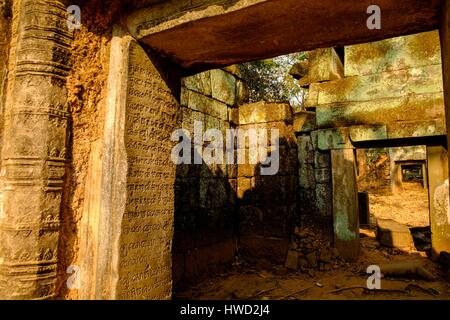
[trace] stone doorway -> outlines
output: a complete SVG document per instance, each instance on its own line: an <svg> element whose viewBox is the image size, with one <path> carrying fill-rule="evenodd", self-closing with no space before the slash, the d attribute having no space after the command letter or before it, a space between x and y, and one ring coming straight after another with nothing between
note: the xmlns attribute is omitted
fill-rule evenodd
<svg viewBox="0 0 450 320"><path fill-rule="evenodd" d="M390 220L408 229L413 237L416 250L427 252L431 258L431 236L429 202L426 156L426 146L412 146L404 147L357 149L357 173L360 214L360 227L376 230L379 221Z"/></svg>

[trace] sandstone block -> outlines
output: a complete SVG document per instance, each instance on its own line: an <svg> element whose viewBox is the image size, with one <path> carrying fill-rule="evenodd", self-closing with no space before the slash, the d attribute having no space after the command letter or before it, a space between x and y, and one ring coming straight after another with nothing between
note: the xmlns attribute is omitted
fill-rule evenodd
<svg viewBox="0 0 450 320"><path fill-rule="evenodd" d="M413 243L412 236L410 231L408 227L397 222L393 220L387 219L377 219L377 240L384 246L393 248L406 249L411 247Z"/></svg>
<svg viewBox="0 0 450 320"><path fill-rule="evenodd" d="M346 61L345 62L345 76L347 77L405 69L415 67L420 67L425 65L441 63L439 36L438 30L411 35L362 44L347 46L345 48Z"/></svg>
<svg viewBox="0 0 450 320"><path fill-rule="evenodd" d="M327 216L332 216L333 212L333 194L332 187L330 183L319 183L317 184L316 185L316 200L317 214L324 217Z"/></svg>
<svg viewBox="0 0 450 320"><path fill-rule="evenodd" d="M384 125L372 125L368 126L354 126L350 127L349 132L350 138L352 142L356 142L376 140L383 140L388 138L386 126Z"/></svg>
<svg viewBox="0 0 450 320"><path fill-rule="evenodd" d="M249 102L249 89L247 85L241 80L237 80L236 83L236 104L239 106L245 104Z"/></svg>
<svg viewBox="0 0 450 320"><path fill-rule="evenodd" d="M319 168L321 169L316 169L314 170L315 174L315 179L316 183L327 183L331 181L331 172L330 168Z"/></svg>
<svg viewBox="0 0 450 320"><path fill-rule="evenodd" d="M314 167L317 168L330 168L331 166L331 157L329 152L325 151L320 151L316 150L314 153Z"/></svg>
<svg viewBox="0 0 450 320"><path fill-rule="evenodd" d="M303 133L312 131L316 129L316 116L315 112L312 112L302 111L294 114L293 123L293 127L295 132L299 132Z"/></svg>
<svg viewBox="0 0 450 320"><path fill-rule="evenodd" d="M364 76L345 78L329 82L320 83L320 92L318 100L319 105L323 104L345 102L366 101L389 98L395 98L402 97L411 93L420 94L443 92L442 69L441 65L431 65L427 66L407 69Z"/></svg>
<svg viewBox="0 0 450 320"><path fill-rule="evenodd" d="M316 185L313 165L304 163L299 165L299 184L300 188L309 189L314 189Z"/></svg>
<svg viewBox="0 0 450 320"><path fill-rule="evenodd" d="M187 77L182 79L182 85L188 89L207 96L211 96L212 93L211 88L211 82L210 71L205 71L207 72L202 72L192 76Z"/></svg>
<svg viewBox="0 0 450 320"><path fill-rule="evenodd" d="M228 73L218 69L214 69L216 70L211 70L211 81L212 97L230 106L235 105L236 99L236 80L234 76Z"/></svg>
<svg viewBox="0 0 450 320"><path fill-rule="evenodd" d="M354 147L350 139L349 134L349 128L334 128L332 129L326 129L318 130L318 149L324 151L324 150L343 149L350 149Z"/></svg>
<svg viewBox="0 0 450 320"><path fill-rule="evenodd" d="M197 93L193 91L189 91L189 108L203 113L209 115L219 118L223 120L228 120L228 109L227 105L216 100Z"/></svg>
<svg viewBox="0 0 450 320"><path fill-rule="evenodd" d="M314 161L314 148L310 136L297 136L298 152L298 159L299 163L305 163L312 164Z"/></svg>
<svg viewBox="0 0 450 320"><path fill-rule="evenodd" d="M263 123L270 122L285 121L292 124L292 112L291 108L288 104L268 103L263 101L257 103L242 105L239 109L239 122L242 126L244 124Z"/></svg>

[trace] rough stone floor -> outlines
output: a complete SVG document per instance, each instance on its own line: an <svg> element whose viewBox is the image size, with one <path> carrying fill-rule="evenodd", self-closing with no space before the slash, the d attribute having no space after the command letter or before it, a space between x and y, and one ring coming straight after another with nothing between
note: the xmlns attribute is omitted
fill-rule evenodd
<svg viewBox="0 0 450 320"><path fill-rule="evenodd" d="M197 285L176 293L174 299L204 299L208 300L223 299L240 300L244 299L259 300L270 300L347 299L361 299L365 300L376 299L450 299L450 283L444 279L444 275L438 264L427 258L425 253L412 250L408 252L404 252L393 249L381 248L375 238L374 230L361 230L361 236L362 252L359 261L353 264L341 263L337 269L305 273L301 271L291 271L280 265L273 265L265 261L235 263L234 267L228 272L201 282ZM365 272L368 265L407 262L420 262L424 268L438 278L434 281L427 281L412 277L408 278L390 278L384 277L381 281L382 291L373 292L366 290L368 276ZM348 289L355 286L362 288Z"/></svg>

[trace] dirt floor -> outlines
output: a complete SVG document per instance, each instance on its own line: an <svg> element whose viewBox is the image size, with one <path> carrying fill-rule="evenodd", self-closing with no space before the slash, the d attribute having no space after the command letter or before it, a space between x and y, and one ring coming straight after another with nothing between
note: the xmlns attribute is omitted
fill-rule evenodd
<svg viewBox="0 0 450 320"><path fill-rule="evenodd" d="M450 299L450 284L445 279L445 275L438 264L430 260L426 253L413 248L406 252L389 248L382 248L376 240L374 229L361 229L361 255L358 262L350 264L338 259L331 266L326 272L310 268L306 270L292 271L281 265L273 265L264 260L251 262L238 261L228 273L219 275L202 282L194 287L186 288L175 295L175 299L226 300L230 299L241 300L290 300L355 299L380 299L384 300L395 299ZM424 227L429 226L428 192L418 183L404 183L403 191L396 195L391 194L390 188L382 188L369 190L369 197L371 220L375 225L378 218L392 219L409 227ZM373 265L394 264L399 262L418 262L435 277L435 281L427 281L413 275L408 278L394 277L383 277L381 281L381 290L367 290L367 281L369 276L366 272L368 266ZM319 243L319 247L327 247L326 243L306 233L307 241L303 240L299 242Z"/></svg>
<svg viewBox="0 0 450 320"><path fill-rule="evenodd" d="M409 227L424 227L430 225L429 219L428 196L428 191L422 187L421 183L403 183L403 190L396 195L392 195L390 187L381 188L368 190L369 196L369 202L371 218L371 223L375 224L378 218L394 220Z"/></svg>
<svg viewBox="0 0 450 320"><path fill-rule="evenodd" d="M362 252L359 261L353 264L343 263L336 268L328 271L316 271L310 274L299 271L295 272L287 270L284 266L272 265L266 261L251 264L242 262L238 263L228 272L202 282L195 286L176 293L175 299L222 300L288 300L361 299L365 300L376 299L388 300L393 299L450 299L450 285L443 277L443 273L439 266L426 257L426 253L417 251L403 252L394 249L380 248L373 230L361 230L361 240ZM411 278L392 278L382 277L381 282L381 290L374 291L366 289L368 276L365 271L369 265L377 265L415 260L436 277L436 281L429 281ZM351 287L360 287L355 289L347 289Z"/></svg>

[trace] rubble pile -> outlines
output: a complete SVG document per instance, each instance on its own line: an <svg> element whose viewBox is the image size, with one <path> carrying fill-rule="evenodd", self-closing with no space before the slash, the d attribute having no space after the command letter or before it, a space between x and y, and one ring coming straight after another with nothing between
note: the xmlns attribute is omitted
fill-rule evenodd
<svg viewBox="0 0 450 320"><path fill-rule="evenodd" d="M346 264L345 260L341 257L331 243L323 240L318 233L308 228L296 228L293 236L291 245L288 251L285 266L291 270L299 270L306 273L312 274L316 271L328 271L334 269L338 269Z"/></svg>

